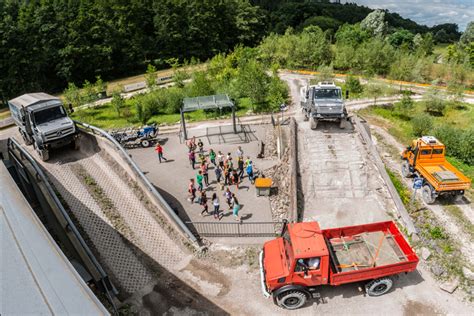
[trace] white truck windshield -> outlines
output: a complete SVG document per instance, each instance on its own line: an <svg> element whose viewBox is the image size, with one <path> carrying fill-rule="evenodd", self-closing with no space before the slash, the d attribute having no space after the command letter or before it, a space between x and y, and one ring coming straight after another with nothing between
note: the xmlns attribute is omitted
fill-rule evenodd
<svg viewBox="0 0 474 316"><path fill-rule="evenodd" d="M315 89L315 91L314 95L315 99L341 99L341 91L338 89Z"/></svg>
<svg viewBox="0 0 474 316"><path fill-rule="evenodd" d="M36 125L38 125L51 121L61 118L66 116L66 113L62 106L55 106L57 107L48 108L43 110L37 111L34 112L34 120Z"/></svg>

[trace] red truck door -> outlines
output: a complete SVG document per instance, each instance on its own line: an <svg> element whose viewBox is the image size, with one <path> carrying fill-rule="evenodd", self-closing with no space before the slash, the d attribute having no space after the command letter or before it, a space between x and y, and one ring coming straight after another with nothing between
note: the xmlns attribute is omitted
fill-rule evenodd
<svg viewBox="0 0 474 316"><path fill-rule="evenodd" d="M328 282L328 257L323 255L322 257L318 257L299 259L295 262L293 275L292 279L292 283L297 284L301 284L307 286L315 286L329 283Z"/></svg>

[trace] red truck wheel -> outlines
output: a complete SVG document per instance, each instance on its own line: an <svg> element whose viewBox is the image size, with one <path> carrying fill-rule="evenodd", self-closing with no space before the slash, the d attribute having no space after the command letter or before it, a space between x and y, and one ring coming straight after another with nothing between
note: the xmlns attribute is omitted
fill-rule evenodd
<svg viewBox="0 0 474 316"><path fill-rule="evenodd" d="M277 300L277 305L281 307L289 310L293 310L297 309L301 307L305 304L307 299L307 295L303 292L295 290L291 290L278 295L276 302Z"/></svg>
<svg viewBox="0 0 474 316"><path fill-rule="evenodd" d="M388 277L384 277L386 278L382 278L374 280L366 284L365 288L366 292L369 296L378 296L382 295L386 293L392 288L393 284L393 280Z"/></svg>

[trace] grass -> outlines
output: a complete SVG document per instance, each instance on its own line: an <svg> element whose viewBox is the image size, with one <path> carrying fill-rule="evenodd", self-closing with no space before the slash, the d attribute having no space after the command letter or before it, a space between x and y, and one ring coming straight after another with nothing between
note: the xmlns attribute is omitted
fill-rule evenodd
<svg viewBox="0 0 474 316"><path fill-rule="evenodd" d="M6 119L6 118L10 117L10 111L7 109L3 110L0 110L0 120Z"/></svg>
<svg viewBox="0 0 474 316"><path fill-rule="evenodd" d="M387 167L386 170L403 203L407 208L410 206L411 194L410 192L403 183L398 175L389 169Z"/></svg>
<svg viewBox="0 0 474 316"><path fill-rule="evenodd" d="M377 124L386 127L389 133L395 137L400 143L408 145L416 136L413 133L410 118L418 114L424 113L426 105L424 101L419 102L414 102L414 107L410 114L401 113L397 110L398 102L391 107L373 106L360 110L359 113L366 118L373 121ZM461 104L461 106L455 106L452 104L448 104L443 116L432 116L434 127L444 124L448 124L461 130L469 128L474 125L474 106L467 104ZM453 157L447 157L448 161L470 178L474 180L474 166L468 165Z"/></svg>
<svg viewBox="0 0 474 316"><path fill-rule="evenodd" d="M129 127L136 127L142 125L136 118L136 113L135 109L130 102L126 102L125 108L123 108L120 117L110 103L94 107L77 110L71 115L73 119L99 127L105 129L113 129ZM228 109L223 109L221 113L218 110L214 111L208 111L200 110L193 112L189 112L184 115L187 122L192 122L223 118L229 118L232 112ZM180 114L176 113L170 114L164 113L160 113L153 116L148 120L147 124L156 123L162 125L169 125L177 123L181 120ZM244 115L251 109L252 104L241 98L236 114L238 116Z"/></svg>

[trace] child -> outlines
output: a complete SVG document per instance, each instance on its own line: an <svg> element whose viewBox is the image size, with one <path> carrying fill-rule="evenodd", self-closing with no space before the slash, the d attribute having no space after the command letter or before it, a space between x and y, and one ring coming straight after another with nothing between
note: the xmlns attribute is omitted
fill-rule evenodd
<svg viewBox="0 0 474 316"><path fill-rule="evenodd" d="M239 217L238 213L240 209L240 205L234 193L232 193L232 198L233 210L233 214L234 218L236 221L240 221L240 217Z"/></svg>
<svg viewBox="0 0 474 316"><path fill-rule="evenodd" d="M215 219L219 219L220 221L219 214L219 208L220 210L219 200L216 193L213 193L212 198L214 209L213 214Z"/></svg>
<svg viewBox="0 0 474 316"><path fill-rule="evenodd" d="M198 144L197 144L199 148L199 150L202 154L203 150L203 147L204 145L201 139L199 139L198 142Z"/></svg>
<svg viewBox="0 0 474 316"><path fill-rule="evenodd" d="M216 153L212 150L214 149L210 149L209 154L209 158L211 163L215 166L217 166L216 163Z"/></svg>
<svg viewBox="0 0 474 316"><path fill-rule="evenodd" d="M190 179L190 182L188 186L188 191L190 194L190 199L189 199L191 203L193 203L196 196L196 189L194 183L194 179Z"/></svg>
<svg viewBox="0 0 474 316"><path fill-rule="evenodd" d="M196 174L196 178L198 186L198 189L201 193L203 190L203 178L204 178L202 174L202 172L203 171L199 170L197 176Z"/></svg>
<svg viewBox="0 0 474 316"><path fill-rule="evenodd" d="M232 178L233 184L235 184L237 189L239 189L239 176L236 169L233 169L232 172Z"/></svg>
<svg viewBox="0 0 474 316"><path fill-rule="evenodd" d="M228 187L224 193L224 197L226 198L227 203L229 207L229 209L232 209L232 194L229 188Z"/></svg>
<svg viewBox="0 0 474 316"><path fill-rule="evenodd" d="M208 216L209 214L207 200L206 192L204 190L201 194L201 203L200 203L203 207L203 211L201 212L201 216L205 216L204 215L205 212Z"/></svg>

